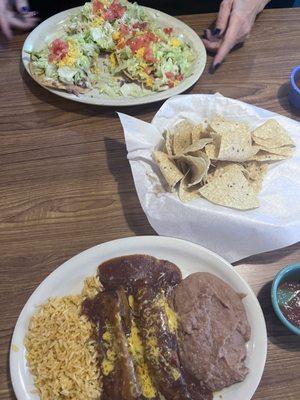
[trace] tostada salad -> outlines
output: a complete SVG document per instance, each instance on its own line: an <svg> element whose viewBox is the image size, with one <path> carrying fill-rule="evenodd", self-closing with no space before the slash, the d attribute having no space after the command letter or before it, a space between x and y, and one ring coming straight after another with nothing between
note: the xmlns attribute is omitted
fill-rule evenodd
<svg viewBox="0 0 300 400"><path fill-rule="evenodd" d="M146 9L135 3L130 3L125 0L94 0L90 3L86 3L77 14L71 16L66 22L61 32L43 49L30 52L30 71L41 84L50 87L65 90L77 94L94 89L111 97L126 96L137 97L165 90L174 87L191 74L192 65L195 58L195 53L191 47L180 34L175 34L172 28L159 26L153 17L148 14Z"/></svg>

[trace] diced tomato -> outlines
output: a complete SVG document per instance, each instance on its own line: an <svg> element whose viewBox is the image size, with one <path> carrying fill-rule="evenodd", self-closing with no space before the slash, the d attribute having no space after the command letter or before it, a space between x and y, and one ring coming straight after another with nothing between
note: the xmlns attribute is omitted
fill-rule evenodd
<svg viewBox="0 0 300 400"><path fill-rule="evenodd" d="M50 47L49 62L52 62L62 60L66 55L68 53L69 47L68 43L67 43L61 39L56 39L51 43Z"/></svg>
<svg viewBox="0 0 300 400"><path fill-rule="evenodd" d="M132 26L133 29L137 29L144 30L146 29L148 25L147 22L135 22Z"/></svg>
<svg viewBox="0 0 300 400"><path fill-rule="evenodd" d="M92 2L92 6L93 14L100 14L104 9L104 5L99 1L101 0L93 0Z"/></svg>
<svg viewBox="0 0 300 400"><path fill-rule="evenodd" d="M147 32L132 38L128 39L126 43L129 47L130 45L131 50L133 53L137 52L140 48L145 47L146 49L149 48L148 53L147 51L145 52L146 58L153 57L152 51L149 47L151 43L151 42L155 42L158 40L156 36L151 32Z"/></svg>
<svg viewBox="0 0 300 400"><path fill-rule="evenodd" d="M151 63L155 63L157 61L153 54L153 52L151 48L150 47L146 48L146 49L144 53L144 56L143 57L145 61Z"/></svg>
<svg viewBox="0 0 300 400"><path fill-rule="evenodd" d="M183 74L179 74L177 77L178 80L181 81L184 79L184 75Z"/></svg>
<svg viewBox="0 0 300 400"><path fill-rule="evenodd" d="M168 79L173 80L174 80L175 77L173 73L171 72L166 72L165 74Z"/></svg>
<svg viewBox="0 0 300 400"><path fill-rule="evenodd" d="M103 15L103 18L107 21L112 21L123 16L126 10L125 8L121 6L119 2L116 0L110 5L110 6L107 10Z"/></svg>
<svg viewBox="0 0 300 400"><path fill-rule="evenodd" d="M120 31L122 36L126 36L129 32L129 27L127 25L123 24L121 24L120 27Z"/></svg>
<svg viewBox="0 0 300 400"><path fill-rule="evenodd" d="M164 28L164 32L168 35L170 36L173 32L173 28Z"/></svg>
<svg viewBox="0 0 300 400"><path fill-rule="evenodd" d="M156 42L158 41L158 37L152 32L148 32L144 34L146 38L147 38L149 42Z"/></svg>
<svg viewBox="0 0 300 400"><path fill-rule="evenodd" d="M168 86L169 88L173 88L174 86L174 82L172 81L168 81Z"/></svg>

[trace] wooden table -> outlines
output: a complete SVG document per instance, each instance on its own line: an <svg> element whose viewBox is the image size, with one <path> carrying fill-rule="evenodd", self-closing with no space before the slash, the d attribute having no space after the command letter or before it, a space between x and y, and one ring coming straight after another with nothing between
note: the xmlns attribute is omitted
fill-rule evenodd
<svg viewBox="0 0 300 400"><path fill-rule="evenodd" d="M1 267L0 294L1 301L0 398L5 400L14 398L9 376L8 357L10 339L17 317L27 299L41 281L58 266L73 255L99 243L126 236L155 234L142 211L134 187L124 145L122 129L114 109L87 106L62 99L48 92L34 83L24 71L20 61L20 53L25 35L15 37L6 47L3 41L0 45L0 154L0 233ZM300 115L291 110L287 102L288 80L290 69L299 63L300 43L300 9L265 11L258 20L247 44L240 50L232 53L224 65L212 76L207 70L190 93L214 93L218 91L226 96L236 98L300 120ZM279 269L288 263L300 261L300 244L291 247L252 257L236 263L236 269L250 284L257 294L266 317L269 342L266 369L261 383L254 397L255 400L296 400L300 398L300 339L289 333L275 317L270 302L270 288L271 280ZM214 20L214 14L181 17L184 21L199 33ZM160 104L129 108L124 111L149 122Z"/></svg>

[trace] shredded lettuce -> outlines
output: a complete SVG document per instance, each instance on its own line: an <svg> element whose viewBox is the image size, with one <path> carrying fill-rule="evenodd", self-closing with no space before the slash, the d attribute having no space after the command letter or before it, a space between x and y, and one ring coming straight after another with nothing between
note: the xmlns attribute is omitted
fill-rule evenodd
<svg viewBox="0 0 300 400"><path fill-rule="evenodd" d="M53 38L46 48L38 52L31 52L32 67L37 74L44 74L47 78L56 79L63 83L98 88L100 92L112 97L121 96L137 97L146 95L152 92L165 90L170 83L170 73L175 85L179 83L182 78L190 74L195 55L193 51L180 35L168 35L146 11L136 3L131 3L126 0L119 0L120 5L126 9L122 17L108 21L100 15L94 15L92 3L85 3L80 12L70 17L64 28L63 32L55 36L69 43L69 47L66 59L50 61L51 45ZM135 40L141 35L147 35L150 31L158 40L146 42L145 48L136 47L137 51L128 40ZM114 0L101 0L106 11ZM138 26L146 21L146 32L144 27ZM128 77L136 81L128 84ZM135 29L134 37L130 32L131 29ZM127 27L123 33L121 28ZM126 29L130 31L126 35Z"/></svg>
<svg viewBox="0 0 300 400"><path fill-rule="evenodd" d="M73 68L65 66L66 67L61 67L57 69L58 76L61 82L66 84L69 85L73 84L74 82L74 80L73 79L77 72L76 68Z"/></svg>
<svg viewBox="0 0 300 400"><path fill-rule="evenodd" d="M90 30L91 36L93 40L101 49L106 51L111 50L113 50L115 45L113 40L112 37L114 30L112 26L109 22L107 22L102 26L104 27L96 27L90 28Z"/></svg>

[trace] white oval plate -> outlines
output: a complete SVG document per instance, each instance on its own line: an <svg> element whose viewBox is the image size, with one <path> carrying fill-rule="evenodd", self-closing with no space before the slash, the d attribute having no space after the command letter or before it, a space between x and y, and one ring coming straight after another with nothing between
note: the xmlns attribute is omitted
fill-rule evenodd
<svg viewBox="0 0 300 400"><path fill-rule="evenodd" d="M141 97L127 97L111 98L106 95L100 94L96 89L78 96L63 91L51 89L44 86L49 91L62 97L75 101L90 104L108 106L127 106L145 104L160 101L181 93L185 91L198 81L206 65L206 51L202 41L195 31L181 21L162 12L144 6L150 16L151 14L158 22L162 26L172 27L175 33L182 35L185 41L190 44L196 54L196 58L192 66L193 73L174 88ZM81 7L76 7L57 14L44 21L39 25L29 34L24 43L22 51L22 61L28 73L36 80L32 75L29 69L30 56L25 52L43 48L45 44L50 42L61 30L63 25L70 15L78 12Z"/></svg>
<svg viewBox="0 0 300 400"><path fill-rule="evenodd" d="M243 280L230 264L216 254L198 245L179 239L155 236L141 236L121 239L101 244L85 251L75 256L60 266L43 281L30 297L19 316L12 338L10 354L10 370L13 387L18 400L38 400L39 396L33 393L34 387L32 377L27 366L23 342L27 331L29 320L36 310L36 306L46 302L49 297L80 293L85 277L95 274L98 265L104 261L119 256L139 253L150 255L173 262L181 269L184 277L194 272L203 271L211 272L224 280L237 292L246 293L244 303L251 328L251 338L247 345L247 364L250 371L244 382L236 384L213 395L215 400L250 400L259 384L264 368L266 358L267 346L266 328L263 314L257 299L249 285Z"/></svg>

